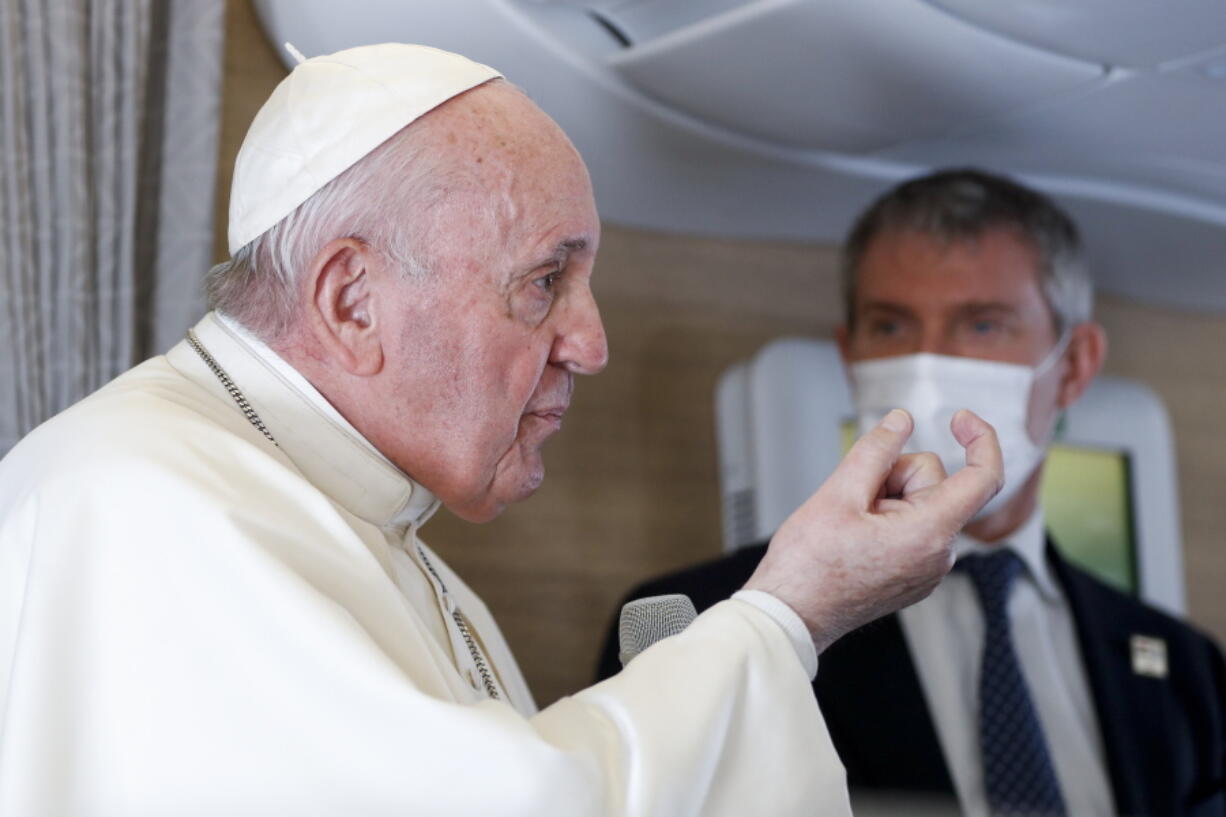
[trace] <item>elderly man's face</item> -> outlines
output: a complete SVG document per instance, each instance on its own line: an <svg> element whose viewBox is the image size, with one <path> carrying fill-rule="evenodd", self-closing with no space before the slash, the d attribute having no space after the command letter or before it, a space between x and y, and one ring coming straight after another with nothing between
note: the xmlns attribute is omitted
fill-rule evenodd
<svg viewBox="0 0 1226 817"><path fill-rule="evenodd" d="M426 281L405 280L390 269L382 282L392 304L386 362L393 386L383 424L371 440L394 462L433 491L453 512L471 521L487 521L512 502L528 497L543 481L542 443L559 429L572 395L574 373L597 373L607 362L607 343L589 283L600 231L586 169L556 125L513 88L485 88L432 124L456 162L463 190L450 195L437 220L435 266Z"/></svg>

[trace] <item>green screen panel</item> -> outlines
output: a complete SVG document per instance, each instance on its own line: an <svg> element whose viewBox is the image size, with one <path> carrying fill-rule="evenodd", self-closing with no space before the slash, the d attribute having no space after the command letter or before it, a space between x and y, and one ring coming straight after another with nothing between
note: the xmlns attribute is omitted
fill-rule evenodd
<svg viewBox="0 0 1226 817"><path fill-rule="evenodd" d="M1049 452L1040 494L1048 528L1064 555L1108 583L1134 595L1138 593L1128 457L1120 452L1060 444L1052 446Z"/></svg>

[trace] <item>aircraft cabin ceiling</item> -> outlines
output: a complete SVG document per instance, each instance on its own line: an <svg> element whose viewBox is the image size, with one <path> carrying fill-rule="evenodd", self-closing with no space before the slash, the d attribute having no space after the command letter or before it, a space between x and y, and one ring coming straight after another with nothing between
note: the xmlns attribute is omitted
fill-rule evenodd
<svg viewBox="0 0 1226 817"><path fill-rule="evenodd" d="M1218 0L646 0L253 0L267 31L278 47L287 40L308 56L383 41L419 42L453 50L496 67L530 94L571 136L590 167L602 216L610 222L681 233L838 242L859 210L891 183L936 166L975 165L1013 174L1059 198L1081 225L1100 289L1144 302L1226 311L1226 2Z"/></svg>

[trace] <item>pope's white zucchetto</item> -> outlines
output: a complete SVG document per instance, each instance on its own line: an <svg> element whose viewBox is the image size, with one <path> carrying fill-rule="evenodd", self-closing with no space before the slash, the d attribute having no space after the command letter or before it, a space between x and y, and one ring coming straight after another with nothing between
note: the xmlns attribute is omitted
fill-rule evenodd
<svg viewBox="0 0 1226 817"><path fill-rule="evenodd" d="M280 221L321 188L411 122L455 96L502 74L462 56L425 46L389 43L352 48L301 62L280 83L257 114L238 153L231 187L228 234L231 255Z"/></svg>

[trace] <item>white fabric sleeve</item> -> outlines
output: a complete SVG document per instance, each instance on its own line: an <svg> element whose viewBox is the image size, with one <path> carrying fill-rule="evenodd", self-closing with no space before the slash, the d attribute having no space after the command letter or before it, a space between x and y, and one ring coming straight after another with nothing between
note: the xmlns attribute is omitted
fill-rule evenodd
<svg viewBox="0 0 1226 817"><path fill-rule="evenodd" d="M759 590L740 590L733 594L731 598L746 602L761 610L773 619L789 637L811 681L815 678L818 666L818 656L811 636L801 617L787 604L772 594Z"/></svg>

